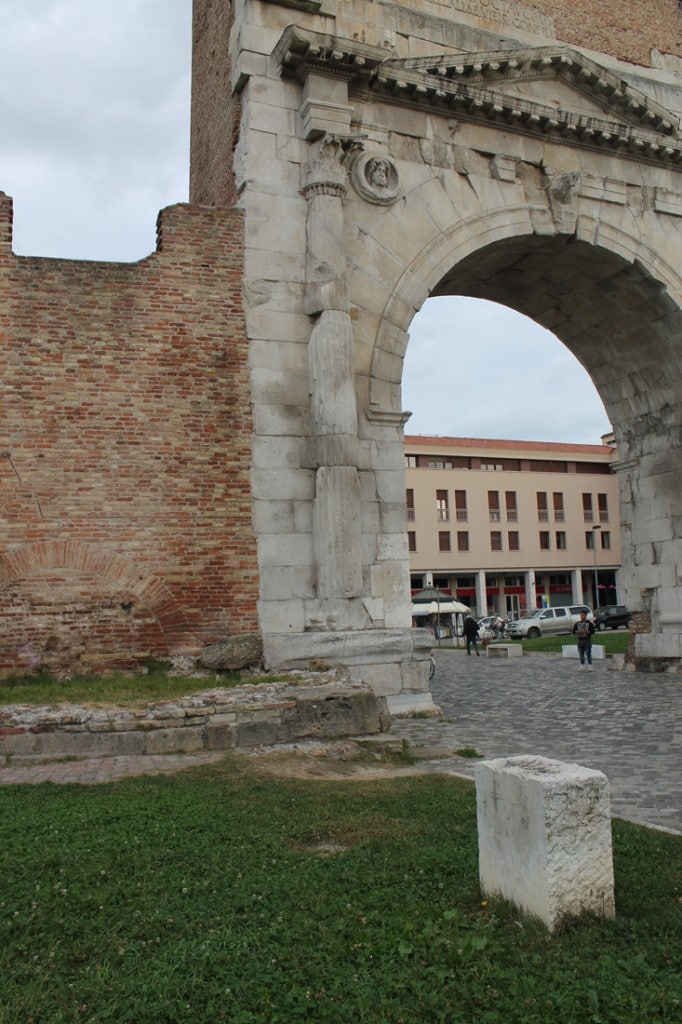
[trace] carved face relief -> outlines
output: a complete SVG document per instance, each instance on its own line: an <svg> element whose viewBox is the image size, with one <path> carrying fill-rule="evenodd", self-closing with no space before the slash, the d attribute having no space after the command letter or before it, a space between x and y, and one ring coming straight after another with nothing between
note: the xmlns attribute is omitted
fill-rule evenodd
<svg viewBox="0 0 682 1024"><path fill-rule="evenodd" d="M384 155L370 152L359 153L353 160L350 175L353 186L360 196L370 202L385 205L389 205L397 201L401 193L398 171L395 163Z"/></svg>

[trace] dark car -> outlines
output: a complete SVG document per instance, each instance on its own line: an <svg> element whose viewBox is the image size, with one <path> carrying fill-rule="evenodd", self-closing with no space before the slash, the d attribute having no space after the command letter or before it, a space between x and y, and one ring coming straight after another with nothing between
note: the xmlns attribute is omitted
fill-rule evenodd
<svg viewBox="0 0 682 1024"><path fill-rule="evenodd" d="M621 626L625 626L629 628L631 620L631 614L625 606L614 605L601 607L595 611L595 626L597 630L603 631L607 629L616 629Z"/></svg>

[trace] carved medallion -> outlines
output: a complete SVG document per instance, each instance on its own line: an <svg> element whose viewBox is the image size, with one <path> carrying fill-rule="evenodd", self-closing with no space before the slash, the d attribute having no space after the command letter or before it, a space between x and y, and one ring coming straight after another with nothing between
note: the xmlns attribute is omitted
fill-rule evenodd
<svg viewBox="0 0 682 1024"><path fill-rule="evenodd" d="M353 186L360 196L370 202L383 205L389 205L400 199L401 191L398 171L394 161L380 153L366 151L355 156L351 164L350 177Z"/></svg>

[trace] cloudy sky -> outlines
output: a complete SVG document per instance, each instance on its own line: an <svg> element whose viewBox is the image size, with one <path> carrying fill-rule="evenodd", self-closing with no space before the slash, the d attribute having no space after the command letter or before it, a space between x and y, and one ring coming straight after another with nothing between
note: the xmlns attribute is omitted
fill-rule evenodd
<svg viewBox="0 0 682 1024"><path fill-rule="evenodd" d="M0 36L4 42L1 74L0 189L14 198L14 251L21 255L125 261L140 259L154 249L156 214L161 207L188 199L191 0L0 0ZM558 340L532 322L498 305L462 298L429 299L412 324L403 384L403 407L414 413L405 430L414 433L594 443L610 428L603 406L587 374ZM452 339L452 323L458 324L458 341Z"/></svg>

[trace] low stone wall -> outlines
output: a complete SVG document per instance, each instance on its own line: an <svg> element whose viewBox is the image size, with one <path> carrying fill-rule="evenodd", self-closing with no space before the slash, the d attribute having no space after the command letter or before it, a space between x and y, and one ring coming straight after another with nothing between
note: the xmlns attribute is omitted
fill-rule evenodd
<svg viewBox="0 0 682 1024"><path fill-rule="evenodd" d="M0 706L0 754L13 761L73 757L114 756L197 752L205 750L225 750L291 742L305 738L332 739L353 735L368 735L390 730L390 719L384 698L379 698L367 684L352 682L338 671L322 673L312 678L309 673L290 673L285 682L255 684L229 689L213 688L176 700L151 703L141 708L66 706Z"/></svg>

